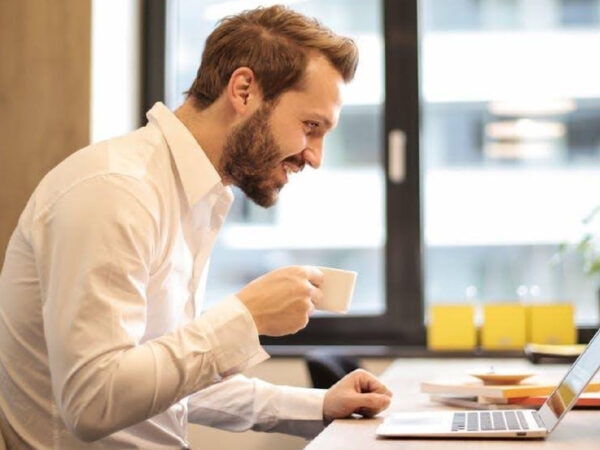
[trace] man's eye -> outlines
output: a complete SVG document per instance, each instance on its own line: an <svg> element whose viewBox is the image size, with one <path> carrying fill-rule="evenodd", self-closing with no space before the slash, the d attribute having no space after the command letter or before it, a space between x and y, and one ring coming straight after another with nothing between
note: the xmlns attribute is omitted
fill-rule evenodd
<svg viewBox="0 0 600 450"><path fill-rule="evenodd" d="M319 125L318 122L310 121L306 121L305 124L310 131L317 129Z"/></svg>

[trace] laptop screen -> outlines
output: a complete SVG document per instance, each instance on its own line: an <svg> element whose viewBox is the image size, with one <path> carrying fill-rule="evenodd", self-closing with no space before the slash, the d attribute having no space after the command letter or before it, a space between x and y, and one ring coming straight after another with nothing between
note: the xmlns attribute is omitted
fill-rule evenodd
<svg viewBox="0 0 600 450"><path fill-rule="evenodd" d="M539 410L539 413L548 431L553 430L567 411L571 410L577 399L594 376L600 367L600 331L598 331L591 340L583 352L573 364L560 383Z"/></svg>

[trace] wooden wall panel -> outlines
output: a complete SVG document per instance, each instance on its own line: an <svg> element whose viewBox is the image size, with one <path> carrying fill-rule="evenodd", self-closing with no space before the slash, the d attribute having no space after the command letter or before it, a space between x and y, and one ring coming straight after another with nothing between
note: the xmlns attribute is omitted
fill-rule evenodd
<svg viewBox="0 0 600 450"><path fill-rule="evenodd" d="M6 245L26 201L37 184L46 172L72 152L88 144L90 123L91 0L0 0L0 265L3 261Z"/></svg>

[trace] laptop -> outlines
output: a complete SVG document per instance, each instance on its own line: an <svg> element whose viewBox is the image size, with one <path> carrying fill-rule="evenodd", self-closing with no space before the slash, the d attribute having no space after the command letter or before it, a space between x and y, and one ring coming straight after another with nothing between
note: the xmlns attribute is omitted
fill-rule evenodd
<svg viewBox="0 0 600 450"><path fill-rule="evenodd" d="M377 429L376 433L379 438L474 438L478 439L493 438L515 438L519 439L536 438L545 438L553 431L564 416L572 407L600 367L600 331L598 331L539 410L500 409L496 410L459 410L408 412L395 413L387 416Z"/></svg>

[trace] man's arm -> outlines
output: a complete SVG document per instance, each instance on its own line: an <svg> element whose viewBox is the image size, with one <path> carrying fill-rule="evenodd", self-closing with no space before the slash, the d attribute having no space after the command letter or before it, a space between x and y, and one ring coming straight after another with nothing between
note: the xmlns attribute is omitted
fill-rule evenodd
<svg viewBox="0 0 600 450"><path fill-rule="evenodd" d="M194 394L188 398L188 420L192 423L238 432L247 430L279 432L310 438L314 437L324 428L323 415L323 401L327 391L320 389L313 389L276 385L254 378L248 378L241 375L235 375Z"/></svg>
<svg viewBox="0 0 600 450"><path fill-rule="evenodd" d="M348 417L355 413L370 418L388 407L391 399L391 392L374 376L366 371L359 369L347 375L328 390L273 385L257 379L249 379L239 375L227 379L190 396L188 403L188 418L190 422L233 431L243 431L248 430L278 432L296 435L307 438L313 438L329 423L334 419Z"/></svg>

